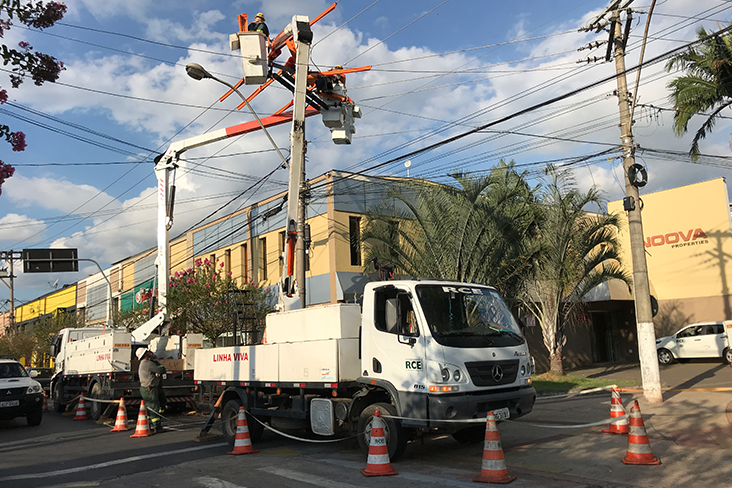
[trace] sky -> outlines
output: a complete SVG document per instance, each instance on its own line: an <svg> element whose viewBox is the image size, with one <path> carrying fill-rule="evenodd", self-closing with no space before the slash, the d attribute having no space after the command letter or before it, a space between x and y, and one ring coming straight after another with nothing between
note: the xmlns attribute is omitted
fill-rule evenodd
<svg viewBox="0 0 732 488"><path fill-rule="evenodd" d="M592 42L608 40L607 32L579 31L602 12L609 2L589 0L498 2L466 0L341 0L334 11L315 24L310 69L371 66L371 70L347 75L348 94L362 110L351 145L334 145L318 115L306 121L308 179L334 169L385 175L423 177L449 184L453 171L484 173L501 160L512 161L539 185L547 162L567 166L580 189L599 188L608 202L624 196L615 80L610 81L414 157L407 154L599 81L615 73L614 62L580 62L594 56L604 58L606 46L578 51ZM235 95L219 103L226 87L211 80L196 81L186 76L185 65L193 61L227 82L236 83L243 75L240 57L230 49L229 35L238 30L237 14L264 12L272 37L298 14L313 19L332 3L324 0L236 1L186 0L128 1L68 0L65 19L43 32L14 25L0 42L12 47L23 41L65 63L58 82L36 86L30 80L12 90L5 67L0 66L0 87L8 89L9 101L0 107L0 122L26 134L27 150L13 153L9 144L0 144L0 159L16 167L15 175L4 183L0 197L0 251L55 247L79 248L79 258L94 259L104 267L156 245L153 158L174 142L253 119ZM286 189L288 173L282 168L265 181L260 181L282 162L263 133L256 132L186 152L177 173L176 212L172 238L220 208L214 219ZM676 137L667 85L678 73L667 73L661 61L642 68L633 128L638 162L646 167L650 179L642 194L729 175L731 166L721 158L702 158L697 165L684 157L654 150L685 152L704 117L693 117L688 135ZM651 20L645 54L646 61L694 40L699 26L714 31L730 23L732 3L720 0L658 0ZM84 262L79 273L23 275L16 262L15 298L20 304L98 271ZM637 65L651 0L635 0L626 64ZM700 149L704 155L730 156L730 119L720 119ZM261 117L271 114L291 100L291 93L275 83L253 100L252 107ZM289 124L269 130L283 154L289 154ZM0 286L0 311L7 310L8 289ZM629 74L628 86L635 87L636 72ZM243 196L224 204L253 185ZM242 86L245 95L256 87Z"/></svg>

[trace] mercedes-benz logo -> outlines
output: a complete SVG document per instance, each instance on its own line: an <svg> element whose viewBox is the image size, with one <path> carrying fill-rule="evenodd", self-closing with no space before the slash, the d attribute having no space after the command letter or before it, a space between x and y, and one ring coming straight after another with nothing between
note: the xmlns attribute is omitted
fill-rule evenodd
<svg viewBox="0 0 732 488"><path fill-rule="evenodd" d="M491 375L494 381L498 383L499 382L503 379L504 374L501 367L498 365L494 365L491 370Z"/></svg>

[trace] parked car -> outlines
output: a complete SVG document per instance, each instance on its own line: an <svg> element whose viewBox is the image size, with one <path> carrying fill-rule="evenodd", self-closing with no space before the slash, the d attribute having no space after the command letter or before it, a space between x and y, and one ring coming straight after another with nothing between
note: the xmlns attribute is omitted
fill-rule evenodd
<svg viewBox="0 0 732 488"><path fill-rule="evenodd" d="M36 426L41 424L43 411L43 390L41 384L37 381L32 379L24 367L17 361L10 359L0 359L0 420L8 420L18 417L25 416L29 426Z"/></svg>
<svg viewBox="0 0 732 488"><path fill-rule="evenodd" d="M50 396L50 385L54 372L54 368L36 367L27 367L26 369L29 374L29 376L40 383L43 389L47 394L47 396Z"/></svg>
<svg viewBox="0 0 732 488"><path fill-rule="evenodd" d="M698 323L687 326L681 329L675 335L658 338L656 342L658 361L662 364L669 364L675 359L702 358L723 358L732 364L732 351L730 351L722 322L711 322L709 323Z"/></svg>

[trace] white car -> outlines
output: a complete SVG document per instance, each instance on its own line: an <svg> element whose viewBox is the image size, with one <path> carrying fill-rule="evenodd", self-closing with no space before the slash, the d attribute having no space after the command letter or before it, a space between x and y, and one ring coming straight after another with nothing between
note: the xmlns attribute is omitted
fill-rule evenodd
<svg viewBox="0 0 732 488"><path fill-rule="evenodd" d="M29 426L39 426L42 420L43 396L43 389L38 381L33 380L25 368L17 361L10 359L0 359L0 420L8 420L18 417L25 416Z"/></svg>
<svg viewBox="0 0 732 488"><path fill-rule="evenodd" d="M732 353L728 345L723 322L709 322L692 324L681 329L674 335L656 339L656 345L659 363L664 364L669 364L675 359L700 358L723 358L732 364Z"/></svg>

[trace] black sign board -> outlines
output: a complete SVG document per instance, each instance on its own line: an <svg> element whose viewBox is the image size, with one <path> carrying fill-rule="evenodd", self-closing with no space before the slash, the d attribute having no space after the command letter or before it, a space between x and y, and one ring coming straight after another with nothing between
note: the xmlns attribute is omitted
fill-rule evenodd
<svg viewBox="0 0 732 488"><path fill-rule="evenodd" d="M25 273L71 272L78 272L78 249L60 248L55 249L26 249L22 250L23 269Z"/></svg>

